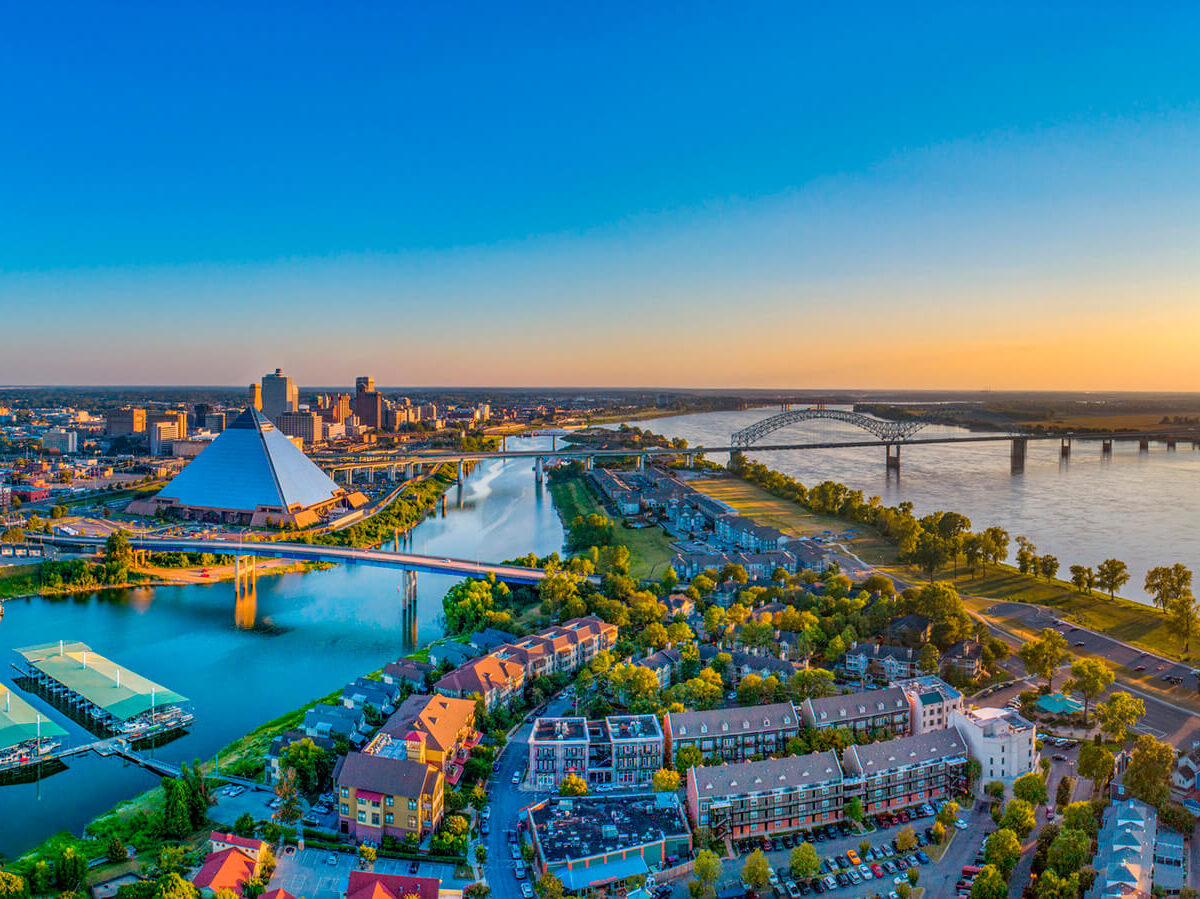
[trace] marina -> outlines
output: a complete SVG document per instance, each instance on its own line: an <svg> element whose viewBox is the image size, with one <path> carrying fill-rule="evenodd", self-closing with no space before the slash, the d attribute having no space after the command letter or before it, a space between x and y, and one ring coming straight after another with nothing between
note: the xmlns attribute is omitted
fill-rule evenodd
<svg viewBox="0 0 1200 899"><path fill-rule="evenodd" d="M0 699L2 703L0 710L0 772L7 772L45 761L64 745L67 734L66 730L39 712L35 708L5 685L0 682Z"/></svg>

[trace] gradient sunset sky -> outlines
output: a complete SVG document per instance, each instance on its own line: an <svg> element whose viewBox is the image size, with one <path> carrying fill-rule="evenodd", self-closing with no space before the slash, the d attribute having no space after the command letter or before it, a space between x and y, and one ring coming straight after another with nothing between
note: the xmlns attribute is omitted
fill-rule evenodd
<svg viewBox="0 0 1200 899"><path fill-rule="evenodd" d="M1200 390L1200 5L1195 4L315 3L8 5L0 41L0 384L243 384L280 365L302 384L343 384L366 372L383 384Z"/></svg>

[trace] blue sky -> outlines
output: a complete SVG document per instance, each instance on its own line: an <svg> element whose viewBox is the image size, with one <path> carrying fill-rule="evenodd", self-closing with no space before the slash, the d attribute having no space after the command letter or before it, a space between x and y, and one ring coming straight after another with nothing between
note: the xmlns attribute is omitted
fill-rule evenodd
<svg viewBox="0 0 1200 899"><path fill-rule="evenodd" d="M303 383L339 384L368 369L384 384L647 384L689 386L1063 387L1193 389L1200 365L1175 358L1200 332L1196 247L1200 232L1200 6L1041 5L751 4L261 4L249 10L224 5L14 6L0 35L0 310L19 340L0 359L0 383L241 383L281 364ZM846 342L863 350L846 366Z"/></svg>

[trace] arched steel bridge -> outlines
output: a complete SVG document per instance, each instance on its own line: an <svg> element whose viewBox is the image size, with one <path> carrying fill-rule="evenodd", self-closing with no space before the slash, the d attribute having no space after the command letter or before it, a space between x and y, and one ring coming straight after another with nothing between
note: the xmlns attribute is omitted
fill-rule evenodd
<svg viewBox="0 0 1200 899"><path fill-rule="evenodd" d="M930 422L915 420L897 422L884 420L845 410L813 408L795 410L787 410L734 432L731 436L731 445L735 447L749 447L766 435L786 426L809 420L820 419L834 420L850 424L869 432L879 439L881 443L891 444L904 442Z"/></svg>

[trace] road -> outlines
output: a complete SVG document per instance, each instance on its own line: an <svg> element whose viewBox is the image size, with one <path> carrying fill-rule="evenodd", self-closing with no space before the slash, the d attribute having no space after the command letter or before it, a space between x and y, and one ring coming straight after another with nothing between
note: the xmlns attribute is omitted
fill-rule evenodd
<svg viewBox="0 0 1200 899"><path fill-rule="evenodd" d="M362 564L434 574L481 577L493 574L500 580L511 583L537 584L549 575L542 569L462 559L429 556L412 553L276 541L266 542L246 542L234 540L130 536L130 544L133 549L155 551L226 554L283 558L305 561L321 561L349 564ZM60 535L30 535L44 543L69 547L101 547L106 543L104 538Z"/></svg>

